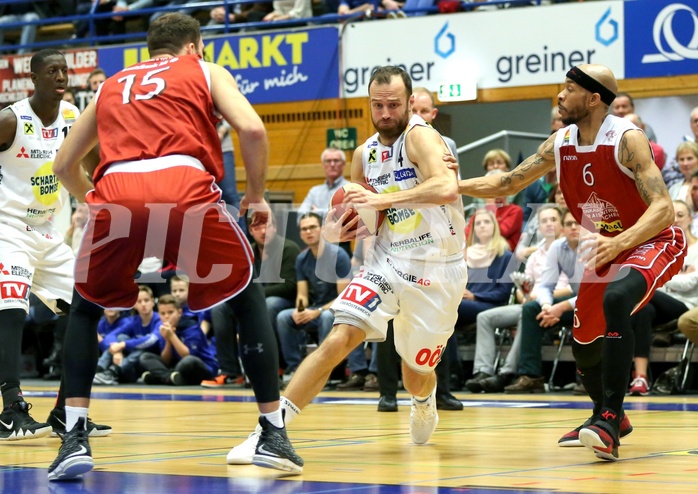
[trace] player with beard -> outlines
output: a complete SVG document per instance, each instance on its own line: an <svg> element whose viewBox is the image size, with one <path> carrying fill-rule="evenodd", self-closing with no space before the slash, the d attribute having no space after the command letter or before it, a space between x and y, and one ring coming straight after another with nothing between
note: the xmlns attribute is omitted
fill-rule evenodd
<svg viewBox="0 0 698 494"><path fill-rule="evenodd" d="M686 244L681 230L672 226L674 216L672 203L645 134L628 120L607 114L617 92L617 81L609 68L601 65L583 65L569 69L562 91L558 94L558 106L565 125L540 146L537 153L526 159L514 170L503 175L460 181L460 192L478 197L495 197L515 193L556 167L561 188L571 213L581 226L592 233L583 237L581 249L586 269L578 295L575 311L573 352L582 381L594 404L592 416L581 426L565 435L566 442L574 438L602 459L618 460L619 432L628 429L630 424L622 409L634 353L634 338L630 317L648 302L655 290L681 270ZM551 309L546 303L542 311Z"/></svg>
<svg viewBox="0 0 698 494"><path fill-rule="evenodd" d="M413 100L410 76L403 70L393 65L374 70L369 83L369 96L372 120L377 132L355 150L352 161L351 176L353 182L369 182L379 193L364 190L347 192L345 202L385 211L387 219L378 230L373 247L359 273L331 305L335 318L333 330L320 346L301 363L285 391L283 403L286 425L322 390L333 368L363 341L383 341L389 320L394 319L394 335L396 348L401 357L404 386L412 396L410 431L414 444L424 444L429 440L438 422L435 397L436 381L434 369L453 330L457 315L457 308L466 284L464 222L462 202L457 190L457 175L445 165L442 156L450 153L443 137L410 110ZM356 217L344 225L350 211L335 219L335 210L330 210L322 233L328 242L346 241L367 236L365 226L351 233L358 221Z"/></svg>

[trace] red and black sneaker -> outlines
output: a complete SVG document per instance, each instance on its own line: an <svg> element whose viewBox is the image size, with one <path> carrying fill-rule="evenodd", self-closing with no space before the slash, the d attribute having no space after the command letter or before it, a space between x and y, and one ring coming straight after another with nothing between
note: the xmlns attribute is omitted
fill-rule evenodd
<svg viewBox="0 0 698 494"><path fill-rule="evenodd" d="M581 429L589 426L596 420L596 416L592 416L580 426L564 435L559 439L558 444L561 447L582 447L583 445L579 439L579 433ZM620 422L620 439L628 435L634 430L628 418L624 412Z"/></svg>
<svg viewBox="0 0 698 494"><path fill-rule="evenodd" d="M605 420L600 419L587 427L582 428L579 433L579 439L583 446L593 451L596 457L606 460L615 461L619 461L618 450L620 443L614 426Z"/></svg>

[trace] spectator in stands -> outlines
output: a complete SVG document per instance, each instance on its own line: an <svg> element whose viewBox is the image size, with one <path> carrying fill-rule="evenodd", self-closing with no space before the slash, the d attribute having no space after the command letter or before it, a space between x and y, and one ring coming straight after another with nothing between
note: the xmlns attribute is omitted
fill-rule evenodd
<svg viewBox="0 0 698 494"><path fill-rule="evenodd" d="M237 218L239 214L240 198L237 188L235 164L234 147L231 132L231 127L224 119L217 127L218 135L221 141L222 154L225 173L223 177L217 184L221 190L223 200L229 209L234 208L233 216ZM245 221L244 216L239 216L238 223L243 230L245 230Z"/></svg>
<svg viewBox="0 0 698 494"><path fill-rule="evenodd" d="M664 150L660 145L653 141L649 141L654 155L655 162L660 170L663 169L666 162L666 154ZM629 120L638 127L644 131L646 130L646 126L642 120L637 114L633 113L628 113L622 117Z"/></svg>
<svg viewBox="0 0 698 494"><path fill-rule="evenodd" d="M506 239L510 252L515 250L520 238L523 225L523 209L519 206L515 204L509 204L507 196L497 197L498 198L484 200L484 208L494 213L498 226L499 234ZM469 219L466 229L466 236L469 236L472 230L474 221L474 216ZM486 175L499 174L503 173L500 169L488 171Z"/></svg>
<svg viewBox="0 0 698 494"><path fill-rule="evenodd" d="M351 268L351 263L348 254L336 246L327 242L322 238L321 231L322 220L318 214L311 212L303 215L300 220L300 229L301 237L307 248L301 252L296 261L297 292L295 307L281 311L277 318L278 333L286 366L283 377L284 382L288 382L299 365L303 357L306 344L306 331L313 330L318 332L318 343L322 342L331 330L334 323L334 315L328 309L341 291L348 285ZM360 345L361 351L353 361L350 353L350 370L356 372L366 369L366 360L363 351L363 345Z"/></svg>
<svg viewBox="0 0 698 494"><path fill-rule="evenodd" d="M39 21L42 16L38 13L41 2L16 2L18 3L4 4L0 5L0 25L23 22ZM19 42L21 46L34 43L36 38L37 24L25 24L21 29L21 33ZM17 50L17 54L24 54L30 52L30 48L23 47ZM0 45L4 44L4 29L0 28Z"/></svg>
<svg viewBox="0 0 698 494"><path fill-rule="evenodd" d="M68 90L67 88L63 96L63 100L68 102L74 105L76 105L76 100L74 90L69 88Z"/></svg>
<svg viewBox="0 0 698 494"><path fill-rule="evenodd" d="M266 15L262 20L266 22L270 22L297 19L306 19L312 17L313 13L312 11L311 0L274 0L272 3L273 7L273 11Z"/></svg>
<svg viewBox="0 0 698 494"><path fill-rule="evenodd" d="M103 352L109 348L109 345L103 340L107 335L116 329L120 328L128 321L128 317L125 312L111 309L104 309L104 315L100 320L97 327L98 339L100 350ZM99 362L98 365L99 372L105 369L105 367L100 368Z"/></svg>
<svg viewBox="0 0 698 494"><path fill-rule="evenodd" d="M428 9L434 6L437 0L405 0L404 5L401 9L409 16L422 16L428 14L424 10Z"/></svg>
<svg viewBox="0 0 698 494"><path fill-rule="evenodd" d="M340 0L339 6L337 12L340 15L346 15L358 13L363 13L369 15L368 12L378 11L380 8L381 0L372 0L368 1L364 0Z"/></svg>
<svg viewBox="0 0 698 494"><path fill-rule="evenodd" d="M123 324L116 325L112 323L113 328L104 338L100 344L100 349L102 353L98 362L97 371L93 380L94 384L112 385L135 382L142 370L139 363L141 354L145 352L159 353L160 349L157 333L161 318L154 311L155 300L149 287L140 285L137 301L135 307L137 314L131 317L124 318Z"/></svg>
<svg viewBox="0 0 698 494"><path fill-rule="evenodd" d="M512 286L508 270L512 256L506 239L501 235L495 214L490 209L479 209L474 215L473 227L467 235L466 248L466 255L468 278L466 288L458 308L457 329L475 323L477 315L482 311L506 304L509 298ZM448 342L446 359L450 360L449 366L451 374L455 376L454 389L463 385L461 360L458 351L458 343L455 331ZM443 356L440 365L445 365Z"/></svg>
<svg viewBox="0 0 698 494"><path fill-rule="evenodd" d="M623 117L629 113L635 113L635 110L633 98L627 93L623 92L618 92L612 106L611 106L610 110L612 114L618 117ZM649 124L645 124L645 133L650 141L656 142L657 140L655 133Z"/></svg>
<svg viewBox="0 0 698 494"><path fill-rule="evenodd" d="M684 136L684 140L689 141L698 142L698 106L694 107L690 113L689 121L692 134Z"/></svg>
<svg viewBox="0 0 698 494"><path fill-rule="evenodd" d="M254 263L256 276L254 282L262 284L265 293L267 310L278 342L277 316L282 310L293 308L296 300L296 275L295 264L300 252L298 245L294 242L277 235L276 222L274 215L270 213L268 223L256 222L254 213L250 221L249 232L254 240L251 244L254 255ZM212 388L234 384L240 372L240 367L237 361L236 321L234 312L225 303L212 308L213 329L216 336L215 341L218 359L221 373L214 379L203 381L202 386Z"/></svg>
<svg viewBox="0 0 698 494"><path fill-rule="evenodd" d="M434 120L438 114L438 110L435 105L435 101L432 92L423 87L413 88L414 101L412 107L412 113L421 116L428 124L433 125ZM443 139L445 140L452 154L458 164L458 155L456 143L453 139L442 134Z"/></svg>
<svg viewBox="0 0 698 494"><path fill-rule="evenodd" d="M536 300L525 303L522 308L521 319L521 347L519 364L517 372L519 377L514 383L503 388L506 393L532 393L545 392L541 353L543 329L561 325L571 327L576 297L564 296L556 299L554 290L562 274L567 276L573 293L577 293L584 268L583 263L577 261L577 250L581 231L580 226L568 210L563 215L563 237L553 242L549 248L545 267L542 272Z"/></svg>
<svg viewBox="0 0 698 494"><path fill-rule="evenodd" d="M551 111L551 134L555 133L558 130L565 127L560 114L558 106L554 106Z"/></svg>
<svg viewBox="0 0 698 494"><path fill-rule="evenodd" d="M693 307L678 318L678 328L693 344L698 344L698 307ZM680 225L684 231L688 247L688 256L695 247L693 246L698 245L696 236L692 232L690 228L678 222L683 219L680 215L682 209L677 207L675 202L675 213L677 220L676 224ZM694 194L698 203L698 172L693 176L692 181L696 190ZM689 266L683 273L690 273L690 265L686 260L685 265Z"/></svg>
<svg viewBox="0 0 698 494"><path fill-rule="evenodd" d="M87 222L89 215L89 210L87 204L83 203L78 203L71 216L71 223L64 235L64 240L66 244L70 246L74 253L76 254L84 233L84 228Z"/></svg>
<svg viewBox="0 0 698 494"><path fill-rule="evenodd" d="M565 201L564 196L560 187L559 184L556 184L551 191L550 196L548 202L555 204L563 210L567 210L567 206Z"/></svg>
<svg viewBox="0 0 698 494"><path fill-rule="evenodd" d="M161 321L158 331L160 350L159 355L145 351L140 357L140 364L146 370L142 375L143 382L147 384L168 384L176 386L198 384L203 380L210 379L217 374L218 366L213 350L201 329L195 321L193 325L190 319L182 318L182 310L178 301L171 295L164 295L158 301L158 311Z"/></svg>
<svg viewBox="0 0 698 494"><path fill-rule="evenodd" d="M259 2L255 3L239 4L241 3L230 4L228 12L223 6L213 8L210 12L210 20L207 26L218 26L226 23L226 15L228 24L255 22L259 22L263 21L264 17L273 11L273 7L271 2Z"/></svg>
<svg viewBox="0 0 698 494"><path fill-rule="evenodd" d="M87 80L88 89L94 93L98 90L101 85L106 79L106 73L102 68L98 67L93 70L89 73Z"/></svg>
<svg viewBox="0 0 698 494"><path fill-rule="evenodd" d="M677 183L680 183L685 179L681 172L679 165L676 159L672 159L662 170L662 175L668 189ZM692 132L691 134L683 136L683 141L694 142L698 142L698 107L695 107L690 113L689 122ZM690 201L688 206L691 206Z"/></svg>
<svg viewBox="0 0 698 494"><path fill-rule="evenodd" d="M517 283L517 303L482 311L477 316L477 327L476 346L473 371L474 377L466 382L466 387L472 392L501 392L512 380L518 369L521 337L520 324L523 304L536 299L551 244L561 236L562 224L562 212L556 205L545 205L537 210L539 236L542 240L536 245L537 249L529 256L521 283ZM495 342L494 337L494 328L509 328L518 326L510 351L504 365L499 369L498 374L494 375ZM553 297L559 299L572 294L567 275L562 273L554 288Z"/></svg>
<svg viewBox="0 0 698 494"><path fill-rule="evenodd" d="M309 212L313 212L322 218L326 215L328 206L333 195L340 188L349 183L344 176L344 171L346 163L346 156L344 151L333 147L327 147L321 154L321 161L324 169L325 177L325 181L321 184L312 187L298 209L298 214L299 218Z"/></svg>
<svg viewBox="0 0 698 494"><path fill-rule="evenodd" d="M669 194L672 200L683 200L686 204L693 205L691 194L691 177L698 169L698 143L688 141L684 141L677 147L675 159L679 166L681 172L684 178L681 182L678 182L669 188Z"/></svg>
<svg viewBox="0 0 698 494"><path fill-rule="evenodd" d="M96 36L108 37L101 42L106 44L117 43L123 43L125 38L121 37L126 33L126 27L125 20L134 18L130 16L125 17L118 15L111 17L96 18L93 22ZM156 4L155 0L100 0L96 6L94 12L101 13L113 12L117 14L125 11L152 7ZM89 28L89 23L84 23L77 27L77 36L82 37L86 35ZM89 12L92 6L79 7L77 12L81 13L85 13ZM143 21L147 20L146 16Z"/></svg>
<svg viewBox="0 0 698 494"><path fill-rule="evenodd" d="M211 319L210 310L207 310L195 313L190 310L188 305L189 287L189 281L187 277L183 275L176 275L170 278L170 292L179 303L182 311L182 319L188 318L197 323L205 335L209 334L211 326Z"/></svg>
<svg viewBox="0 0 698 494"><path fill-rule="evenodd" d="M102 68L98 67L91 71L87 78L87 85L76 93L77 106L78 106L82 112L87 106L94 96L99 87L106 79L106 73Z"/></svg>
<svg viewBox="0 0 698 494"><path fill-rule="evenodd" d="M466 254L468 270L468 283L458 310L459 316L457 326L474 323L477 314L482 311L507 302L512 285L506 272L512 255L505 238L501 235L498 223L494 213L487 209L482 209L475 212L472 231L467 234L467 243Z"/></svg>
<svg viewBox="0 0 698 494"><path fill-rule="evenodd" d="M482 166L486 174L487 173L496 170L503 172L507 172L511 170L512 161L510 156L505 150L496 148L488 151L485 155L482 162ZM509 204L515 204L520 206L524 206L524 198L526 194L527 188L514 195L507 198ZM473 198L472 203L475 210L479 209L485 205L485 201L479 198ZM528 216L524 214L524 219Z"/></svg>
<svg viewBox="0 0 698 494"><path fill-rule="evenodd" d="M677 319L698 306L698 244L695 236L690 233L690 226L691 216L687 203L676 199L673 203L675 214L674 226L678 226L684 231L686 242L688 246L682 271L657 290L644 308L634 318L634 326L636 335L647 339L645 352L647 356L639 361L635 358L635 373L630 390L630 395L640 395L645 396L649 394L650 384L648 377L649 338L653 327L667 323Z"/></svg>
<svg viewBox="0 0 698 494"><path fill-rule="evenodd" d="M691 178L690 192L691 200L688 205L692 213L691 231L694 235L698 236L698 172L694 172Z"/></svg>

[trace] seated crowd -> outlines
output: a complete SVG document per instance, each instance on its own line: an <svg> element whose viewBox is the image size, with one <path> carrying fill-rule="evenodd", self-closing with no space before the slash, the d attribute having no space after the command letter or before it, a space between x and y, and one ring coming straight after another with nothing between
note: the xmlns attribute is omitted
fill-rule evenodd
<svg viewBox="0 0 698 494"><path fill-rule="evenodd" d="M27 24L18 29L13 29L5 36L6 29L0 28L0 45L4 44L5 38L17 31L19 45L34 44L41 33L40 26L61 28L64 35L74 38L86 38L93 27L95 36L102 38L101 43L122 43L128 40L125 36L128 31L143 32L143 39L150 23L165 13L175 11L199 17L204 27L213 34L221 32L224 26L231 30L243 29L247 23L273 23L283 21L287 24L295 20L302 21L329 15L335 16L329 22L334 22L338 16L351 16L358 19L397 18L434 12L450 12L504 8L510 6L502 3L487 5L488 0L266 0L255 2L238 2L211 8L199 6L201 0L59 0L48 2L29 2L17 1L0 5L0 25L46 20L41 24ZM103 15L112 12L114 16L94 18L92 27L85 16L92 12ZM50 20L70 18L75 16L82 16L78 21L58 23ZM520 0L510 4L525 6L533 3L526 0ZM127 29L127 23L132 19L138 27ZM16 50L20 55L32 50L23 47ZM574 0L554 0L555 4Z"/></svg>

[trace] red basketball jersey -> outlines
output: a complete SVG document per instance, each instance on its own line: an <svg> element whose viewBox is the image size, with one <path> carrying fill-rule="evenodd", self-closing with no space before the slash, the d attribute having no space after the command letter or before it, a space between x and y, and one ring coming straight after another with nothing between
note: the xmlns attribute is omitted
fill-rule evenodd
<svg viewBox="0 0 698 494"><path fill-rule="evenodd" d="M206 64L193 54L174 58L157 58L128 67L105 81L96 96L98 134L101 148L99 165L93 176L97 182L112 163L126 161L137 161L172 155L187 155L199 160L218 182L223 176L221 145L216 129L217 118L210 91L210 76Z"/></svg>
<svg viewBox="0 0 698 494"><path fill-rule="evenodd" d="M555 154L558 178L567 205L574 218L587 230L609 236L614 236L635 224L647 208L637 189L632 171L618 162L617 155L622 136L627 130L638 129L629 120L608 115L600 128L593 145L583 146L578 144L578 129L576 125L571 125L558 131L555 141Z"/></svg>

